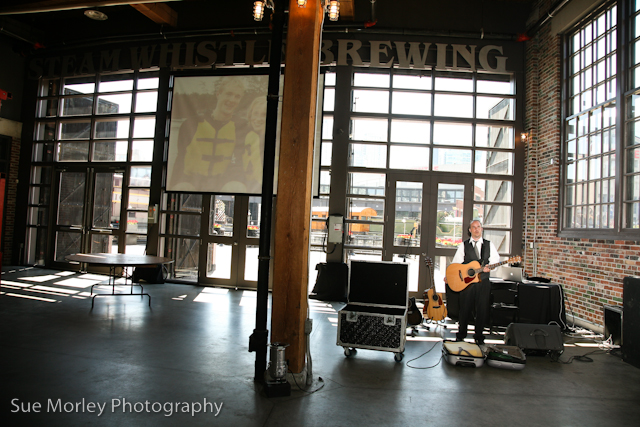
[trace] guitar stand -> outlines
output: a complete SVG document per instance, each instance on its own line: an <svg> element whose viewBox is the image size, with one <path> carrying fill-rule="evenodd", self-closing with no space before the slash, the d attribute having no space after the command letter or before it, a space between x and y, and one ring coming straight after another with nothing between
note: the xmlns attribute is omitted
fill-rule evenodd
<svg viewBox="0 0 640 427"><path fill-rule="evenodd" d="M411 330L406 334L409 336L414 337L418 334L418 330L419 328L423 328L427 330L428 331L430 331L430 326L427 326L425 322L425 321L424 317L419 324L407 326L407 330Z"/></svg>
<svg viewBox="0 0 640 427"><path fill-rule="evenodd" d="M436 328L439 326L444 327L442 328L447 329L447 325L444 320L439 321L435 321L428 319L426 321L429 325L433 324ZM430 330L430 326L424 326L428 329L426 330Z"/></svg>

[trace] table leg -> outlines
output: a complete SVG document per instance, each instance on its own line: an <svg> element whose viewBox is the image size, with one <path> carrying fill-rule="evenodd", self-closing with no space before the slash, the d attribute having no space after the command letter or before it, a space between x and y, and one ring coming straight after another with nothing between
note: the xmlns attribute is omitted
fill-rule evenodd
<svg viewBox="0 0 640 427"><path fill-rule="evenodd" d="M129 280L130 290L130 294L116 294L115 292L116 272L117 266L109 266L109 283L112 287L112 294L93 294L93 287L95 284L91 286L92 302L92 308L93 310L95 298L99 296L115 296L140 295L142 299L144 295L148 296L149 300L149 308L151 305L151 296L147 293L145 293L142 285L137 284L141 289L140 293L133 294L133 288L134 284L131 276L127 275L126 271L124 271L125 266L122 267L124 272L125 281L125 287L127 284L127 280Z"/></svg>

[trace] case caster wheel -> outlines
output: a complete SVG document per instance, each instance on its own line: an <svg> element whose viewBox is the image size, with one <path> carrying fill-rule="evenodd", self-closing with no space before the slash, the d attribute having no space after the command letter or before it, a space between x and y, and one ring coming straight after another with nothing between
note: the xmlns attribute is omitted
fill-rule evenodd
<svg viewBox="0 0 640 427"><path fill-rule="evenodd" d="M358 351L354 348L350 348L346 347L344 349L344 354L346 357L350 357L355 355L357 352Z"/></svg>
<svg viewBox="0 0 640 427"><path fill-rule="evenodd" d="M397 362L401 362L403 359L403 353L395 353L394 356L394 360Z"/></svg>

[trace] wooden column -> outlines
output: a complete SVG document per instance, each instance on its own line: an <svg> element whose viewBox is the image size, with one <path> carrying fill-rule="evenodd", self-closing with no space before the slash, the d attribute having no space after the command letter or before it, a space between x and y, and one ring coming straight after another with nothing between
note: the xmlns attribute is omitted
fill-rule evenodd
<svg viewBox="0 0 640 427"><path fill-rule="evenodd" d="M304 331L307 315L308 261L313 149L321 36L324 14L320 0L309 0L305 8L299 8L295 0L290 0L287 31L278 179L274 248L272 307L272 342L288 344L285 354L292 372L299 373L304 369L306 344Z"/></svg>

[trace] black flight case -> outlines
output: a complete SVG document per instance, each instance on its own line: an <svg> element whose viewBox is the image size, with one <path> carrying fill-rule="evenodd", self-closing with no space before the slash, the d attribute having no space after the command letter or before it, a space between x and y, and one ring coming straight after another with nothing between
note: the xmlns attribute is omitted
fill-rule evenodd
<svg viewBox="0 0 640 427"><path fill-rule="evenodd" d="M348 303L338 314L338 322L337 345L343 347L345 356L355 355L357 348L393 352L396 362L402 361L406 340L408 293L408 263L360 261L350 261L349 272Z"/></svg>

